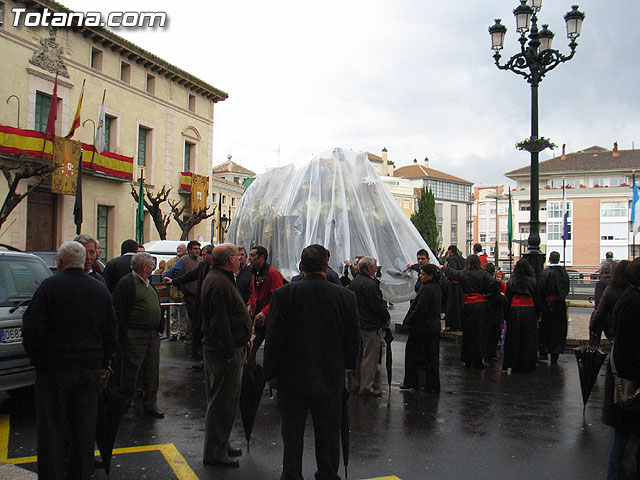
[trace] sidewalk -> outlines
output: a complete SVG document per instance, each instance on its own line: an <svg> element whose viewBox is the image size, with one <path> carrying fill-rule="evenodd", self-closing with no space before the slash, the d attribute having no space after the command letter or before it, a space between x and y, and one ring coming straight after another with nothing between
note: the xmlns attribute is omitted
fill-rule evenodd
<svg viewBox="0 0 640 480"><path fill-rule="evenodd" d="M38 477L36 473L29 471L11 464L8 464L0 462L0 480L36 480Z"/></svg>

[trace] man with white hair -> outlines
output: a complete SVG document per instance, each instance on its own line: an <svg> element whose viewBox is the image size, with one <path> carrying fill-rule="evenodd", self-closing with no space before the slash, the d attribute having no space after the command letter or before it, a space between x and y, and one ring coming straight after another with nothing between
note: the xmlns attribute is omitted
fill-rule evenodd
<svg viewBox="0 0 640 480"><path fill-rule="evenodd" d="M103 284L85 274L86 251L80 242L65 242L59 249L57 259L57 274L44 280L35 293L23 318L23 344L36 369L35 395L38 430L38 478L62 478L89 479L94 467L94 441L100 381L104 378L116 345L116 318L109 293Z"/></svg>
<svg viewBox="0 0 640 480"><path fill-rule="evenodd" d="M94 269L94 265L97 258L98 244L95 238L87 234L80 234L73 240L80 243L85 247L86 255L84 270L88 275L102 282L106 287L106 282L103 276Z"/></svg>
<svg viewBox="0 0 640 480"><path fill-rule="evenodd" d="M131 272L119 281L113 294L113 301L117 317L119 340L122 351L122 367L119 393L126 407L130 405L140 376L143 390L142 397L134 399L136 412L140 417L144 413L158 419L164 418L164 413L157 408L157 396L159 385L159 369L160 335L164 329L161 319L161 311L158 294L149 279L154 269L154 261L152 256L145 252L138 252L131 257Z"/></svg>

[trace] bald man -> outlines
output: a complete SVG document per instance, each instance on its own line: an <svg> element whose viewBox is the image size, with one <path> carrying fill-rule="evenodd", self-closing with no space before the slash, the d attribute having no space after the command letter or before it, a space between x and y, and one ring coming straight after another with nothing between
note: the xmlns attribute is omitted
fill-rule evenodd
<svg viewBox="0 0 640 480"><path fill-rule="evenodd" d="M238 249L232 244L222 244L215 247L212 252L212 266L204 281L201 292L203 349L207 400L207 409L205 421L205 438L203 460L204 464L225 467L239 467L239 462L235 457L242 455L241 449L232 447L229 440L238 406L241 387L244 350L250 340L251 332L251 319L235 282L234 274L238 272L239 266Z"/></svg>

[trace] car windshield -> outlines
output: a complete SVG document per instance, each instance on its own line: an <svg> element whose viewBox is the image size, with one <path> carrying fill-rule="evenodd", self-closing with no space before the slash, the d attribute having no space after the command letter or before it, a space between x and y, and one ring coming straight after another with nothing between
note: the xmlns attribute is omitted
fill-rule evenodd
<svg viewBox="0 0 640 480"><path fill-rule="evenodd" d="M33 258L15 256L0 256L0 307L12 306L23 300L31 298L38 287L44 279L51 275L51 272L41 260Z"/></svg>

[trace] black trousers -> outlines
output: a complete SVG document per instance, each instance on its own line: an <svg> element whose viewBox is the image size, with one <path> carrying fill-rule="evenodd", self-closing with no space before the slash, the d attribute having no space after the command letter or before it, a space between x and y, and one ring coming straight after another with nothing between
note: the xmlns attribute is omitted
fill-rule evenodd
<svg viewBox="0 0 640 480"><path fill-rule="evenodd" d="M192 347L192 358L199 361L202 357L202 340L201 325L202 321L199 308L197 308L197 295L185 295L185 306L187 311L189 327L187 331L191 333Z"/></svg>
<svg viewBox="0 0 640 480"><path fill-rule="evenodd" d="M277 400L282 420L282 434L284 447L282 480L303 480L302 469L303 443L307 415L310 410L314 429L317 471L315 475L316 480L335 480L341 477L337 474L340 463L340 429L342 400L341 393L315 397L299 391L291 392L278 391Z"/></svg>
<svg viewBox="0 0 640 480"><path fill-rule="evenodd" d="M100 375L100 370L88 369L66 372L52 373L37 372L35 394L38 430L38 475L40 480L85 480L91 477L94 467L94 448Z"/></svg>
<svg viewBox="0 0 640 480"><path fill-rule="evenodd" d="M424 355L423 359L426 366L425 379L425 391L436 392L440 392L439 365L439 348L440 332L434 332L414 331L410 330L405 349L405 375L403 384L414 388L419 388L419 384L418 367L420 359L420 354Z"/></svg>

